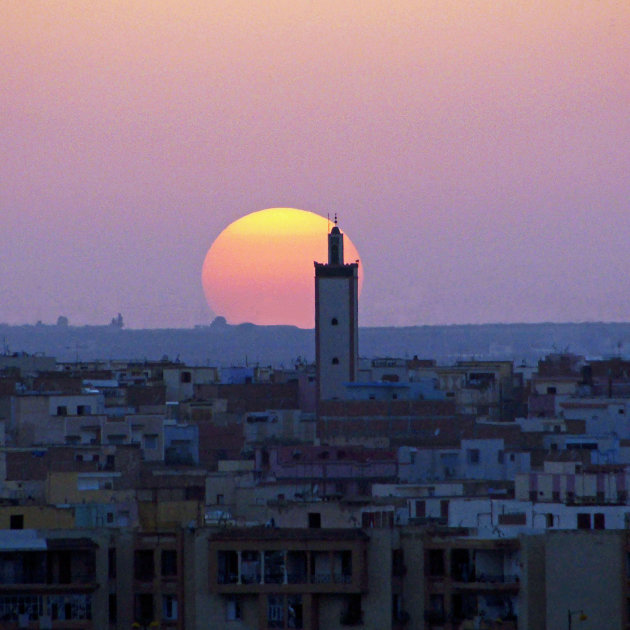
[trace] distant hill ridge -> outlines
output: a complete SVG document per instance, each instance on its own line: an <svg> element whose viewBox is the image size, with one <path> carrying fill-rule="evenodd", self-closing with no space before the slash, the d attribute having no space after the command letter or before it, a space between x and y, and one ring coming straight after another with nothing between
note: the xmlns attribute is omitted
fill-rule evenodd
<svg viewBox="0 0 630 630"><path fill-rule="evenodd" d="M288 326L259 326L251 324L229 325L219 318L213 324L189 329L127 329L114 326L0 325L0 351L38 353L54 356L61 361L112 359L155 360L165 356L191 364L204 365L283 365L288 368L298 357L314 361L314 330ZM359 352L362 357L386 356L432 358L445 363L461 359L509 359L532 362L551 352L567 351L593 358L614 355L630 356L630 323L593 323L490 324L395 327L366 327L360 329Z"/></svg>

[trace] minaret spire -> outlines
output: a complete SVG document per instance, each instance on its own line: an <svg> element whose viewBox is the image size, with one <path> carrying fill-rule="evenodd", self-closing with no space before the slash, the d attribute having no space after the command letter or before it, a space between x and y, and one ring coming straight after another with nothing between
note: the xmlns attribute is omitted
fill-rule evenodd
<svg viewBox="0 0 630 630"><path fill-rule="evenodd" d="M335 212L334 219L334 226L328 236L328 264L338 266L344 264L343 235L338 227L337 223L338 223L337 215Z"/></svg>

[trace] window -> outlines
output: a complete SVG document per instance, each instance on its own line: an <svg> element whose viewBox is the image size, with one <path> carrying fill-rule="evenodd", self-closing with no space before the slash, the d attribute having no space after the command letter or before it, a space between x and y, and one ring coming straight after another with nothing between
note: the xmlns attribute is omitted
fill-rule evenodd
<svg viewBox="0 0 630 630"><path fill-rule="evenodd" d="M557 388L554 386L548 386L547 389L547 394L548 394L552 395L557 393Z"/></svg>
<svg viewBox="0 0 630 630"><path fill-rule="evenodd" d="M67 408L67 406L65 406L59 405L61 406L57 406L56 416L64 416L68 415Z"/></svg>
<svg viewBox="0 0 630 630"><path fill-rule="evenodd" d="M480 453L479 449L467 449L467 460L469 464L478 464L480 461Z"/></svg>
<svg viewBox="0 0 630 630"><path fill-rule="evenodd" d="M321 528L321 513L317 512L315 513L308 513L308 527L311 528Z"/></svg>
<svg viewBox="0 0 630 630"><path fill-rule="evenodd" d="M217 494L216 497L216 504L219 505L224 505L224 494Z"/></svg>
<svg viewBox="0 0 630 630"><path fill-rule="evenodd" d="M158 436L154 434L144 435L144 448L150 450L157 449L158 443Z"/></svg>
<svg viewBox="0 0 630 630"><path fill-rule="evenodd" d="M444 576L445 572L445 566L444 549L429 549L427 555L425 552L425 575L430 576Z"/></svg>
<svg viewBox="0 0 630 630"><path fill-rule="evenodd" d="M134 600L134 621L144 625L149 623L154 619L153 604L153 595L146 593L136 593Z"/></svg>
<svg viewBox="0 0 630 630"><path fill-rule="evenodd" d="M500 525L526 525L526 514L523 512L514 512L510 513L503 513L498 515L498 521Z"/></svg>
<svg viewBox="0 0 630 630"><path fill-rule="evenodd" d="M166 620L177 620L178 617L177 612L177 597L174 595L168 594L162 596L162 618Z"/></svg>
<svg viewBox="0 0 630 630"><path fill-rule="evenodd" d="M504 451L500 450L497 453L497 461L499 464L503 464L504 462Z"/></svg>
<svg viewBox="0 0 630 630"><path fill-rule="evenodd" d="M338 321L337 318L332 318L331 323L332 326L336 326L338 325Z"/></svg>
<svg viewBox="0 0 630 630"><path fill-rule="evenodd" d="M109 525L110 524L114 522L114 513L112 512L107 512L106 517L106 521Z"/></svg>
<svg viewBox="0 0 630 630"><path fill-rule="evenodd" d="M185 500L203 500L205 497L205 488L202 486L189 486L185 488Z"/></svg>
<svg viewBox="0 0 630 630"><path fill-rule="evenodd" d="M577 513L577 529L591 529L591 515L588 513Z"/></svg>
<svg viewBox="0 0 630 630"><path fill-rule="evenodd" d="M554 516L552 513L548 513L545 515L546 521L546 527L549 528L553 528L554 526Z"/></svg>
<svg viewBox="0 0 630 630"><path fill-rule="evenodd" d="M177 550L163 549L161 553L161 575L164 577L171 577L177 575Z"/></svg>
<svg viewBox="0 0 630 630"><path fill-rule="evenodd" d="M594 516L594 523L593 525L594 529L602 530L605 529L605 514L603 513L596 513L592 516Z"/></svg>
<svg viewBox="0 0 630 630"><path fill-rule="evenodd" d="M284 628L284 607L283 596L279 595L268 595L267 622L267 628Z"/></svg>
<svg viewBox="0 0 630 630"><path fill-rule="evenodd" d="M155 571L154 570L154 564L153 549L147 550L136 550L134 556L134 576L136 580L145 581L149 581L153 579Z"/></svg>
<svg viewBox="0 0 630 630"><path fill-rule="evenodd" d="M108 578L112 579L116 578L117 574L116 553L116 548L108 548Z"/></svg>
<svg viewBox="0 0 630 630"><path fill-rule="evenodd" d="M333 365L338 365L339 363L339 358L337 357L333 357L332 362Z"/></svg>
<svg viewBox="0 0 630 630"><path fill-rule="evenodd" d="M418 518L424 518L426 515L426 502L423 500L416 500L415 503L415 517Z"/></svg>
<svg viewBox="0 0 630 630"><path fill-rule="evenodd" d="M191 376L191 372L185 371L181 373L180 378L180 382L183 383L191 383L192 379Z"/></svg>
<svg viewBox="0 0 630 630"><path fill-rule="evenodd" d="M242 619L241 604L239 598L230 598L227 602L227 606L226 617L228 621L234 621Z"/></svg>
<svg viewBox="0 0 630 630"><path fill-rule="evenodd" d="M10 529L14 530L23 529L24 527L24 514L11 514L10 517Z"/></svg>
<svg viewBox="0 0 630 630"><path fill-rule="evenodd" d="M81 416L86 415L90 415L91 413L91 406L89 405L78 405L77 408L77 415Z"/></svg>
<svg viewBox="0 0 630 630"><path fill-rule="evenodd" d="M116 594L109 594L108 609L109 624L113 624L117 623L117 598Z"/></svg>
<svg viewBox="0 0 630 630"><path fill-rule="evenodd" d="M404 557L403 550L399 548L400 549L392 549L392 576L403 576L406 572L406 568L404 564Z"/></svg>

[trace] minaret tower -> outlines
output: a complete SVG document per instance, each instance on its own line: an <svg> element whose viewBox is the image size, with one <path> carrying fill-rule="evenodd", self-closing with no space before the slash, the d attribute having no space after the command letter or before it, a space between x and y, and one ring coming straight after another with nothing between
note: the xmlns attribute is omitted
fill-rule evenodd
<svg viewBox="0 0 630 630"><path fill-rule="evenodd" d="M315 262L315 330L318 400L340 399L345 397L345 383L355 381L357 376L358 360L358 262L344 264L343 235L337 225L337 219L335 215L334 226L328 235L328 264Z"/></svg>

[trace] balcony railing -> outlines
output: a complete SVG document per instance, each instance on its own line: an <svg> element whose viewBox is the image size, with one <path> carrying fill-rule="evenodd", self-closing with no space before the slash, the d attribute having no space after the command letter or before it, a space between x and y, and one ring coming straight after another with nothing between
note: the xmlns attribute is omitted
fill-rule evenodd
<svg viewBox="0 0 630 630"><path fill-rule="evenodd" d="M89 584L97 582L95 572L86 572L84 573L73 573L69 576L53 577L49 577L40 573L34 575L26 573L27 574L16 575L7 577L5 574L0 586L27 585L34 586L50 586L80 584Z"/></svg>
<svg viewBox="0 0 630 630"><path fill-rule="evenodd" d="M520 579L518 575L514 574L490 574L486 573L470 574L466 572L459 571L451 575L454 582L467 583L495 583L499 584L504 583L517 583Z"/></svg>
<svg viewBox="0 0 630 630"><path fill-rule="evenodd" d="M352 584L353 576L349 573L338 573L332 574L328 572L322 573L316 573L309 576L304 572L286 573L286 584ZM255 573L241 574L240 583L238 574L234 573L219 572L217 575L217 584L258 584L262 583L266 584L281 584L285 583L285 576L277 574L271 575L267 574L262 582L260 573Z"/></svg>

